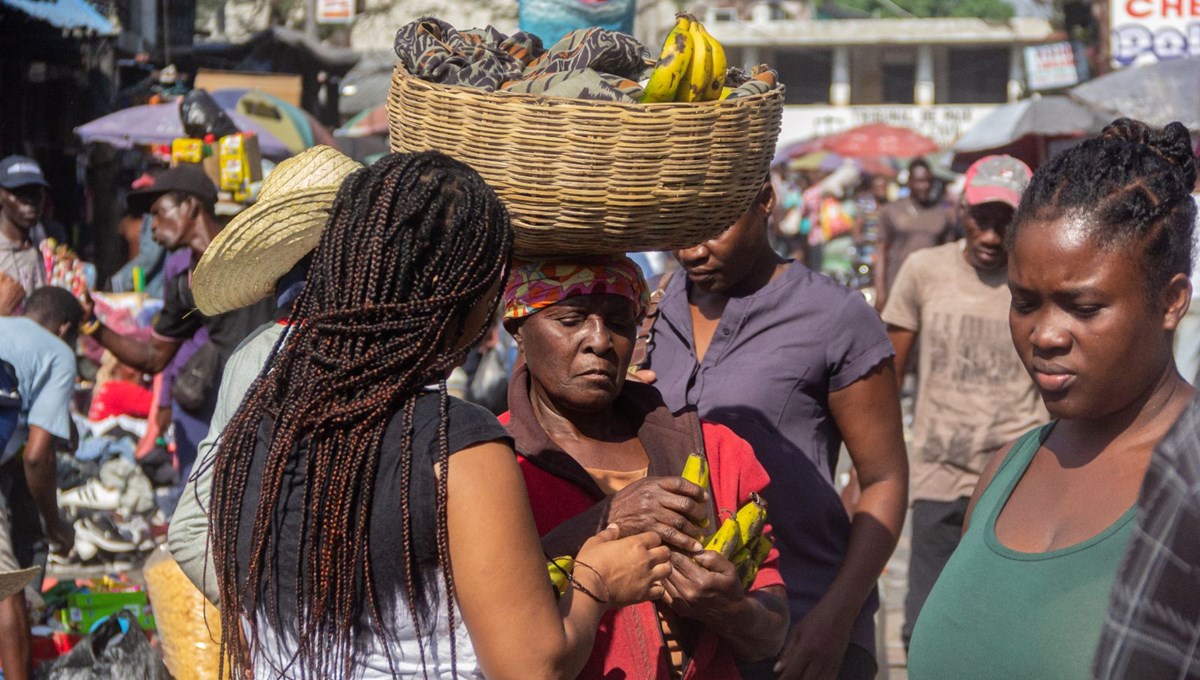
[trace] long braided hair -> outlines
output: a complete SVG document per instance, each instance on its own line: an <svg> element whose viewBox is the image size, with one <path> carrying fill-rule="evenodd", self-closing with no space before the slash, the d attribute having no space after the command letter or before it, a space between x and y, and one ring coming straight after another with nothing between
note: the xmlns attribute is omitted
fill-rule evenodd
<svg viewBox="0 0 1200 680"><path fill-rule="evenodd" d="M440 406L436 532L453 650L455 586L450 565L446 519L448 465L446 375L486 329L464 339L467 313L480 304L496 305L495 291L507 276L513 241L508 216L495 194L473 170L441 153L392 154L348 177L341 187L285 333L222 436L213 471L210 542L221 596L222 655L239 678L257 641L260 611L280 630L278 602L271 602L272 554L279 538L271 532L286 468L304 451L303 521L297 556L302 577L297 584L295 621L286 624L295 636L296 656L288 662L291 677L350 677L355 659L356 626L369 614L374 634L385 641L390 638L374 583L369 538L373 490L385 431L396 413L404 418L400 483L407 490L411 479L414 404L426 385L439 384ZM245 573L239 573L237 549L243 505L260 426L271 426ZM397 500L402 518L406 600L420 641L423 600L413 559L412 517L407 494ZM238 636L245 616L249 635Z"/></svg>
<svg viewBox="0 0 1200 680"><path fill-rule="evenodd" d="M1030 221L1053 221L1069 215L1086 216L1092 242L1102 248L1139 246L1139 263L1146 274L1146 293L1153 298L1176 272L1191 275L1196 208L1191 196L1198 172L1188 130L1178 121L1156 130L1137 120L1120 118L1105 127L1099 138L1091 139L1059 155L1035 172L1006 236L1010 253L1020 228Z"/></svg>

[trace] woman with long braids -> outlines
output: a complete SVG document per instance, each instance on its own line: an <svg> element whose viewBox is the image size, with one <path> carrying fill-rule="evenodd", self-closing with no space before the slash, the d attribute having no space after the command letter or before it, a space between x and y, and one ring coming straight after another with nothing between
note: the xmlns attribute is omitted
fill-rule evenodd
<svg viewBox="0 0 1200 680"><path fill-rule="evenodd" d="M222 649L234 677L279 678L489 677L573 677L587 658L599 619L608 609L662 595L661 580L670 573L667 549L650 533L618 540L614 528L602 532L580 548L572 587L556 604L511 441L490 413L447 396L445 377L483 333L506 276L513 240L506 212L491 189L468 167L434 151L420 154L393 154L347 178L339 191L304 287L268 367L255 382L221 439L215 464L210 522L224 630L245 632L223 637Z"/></svg>
<svg viewBox="0 0 1200 680"><path fill-rule="evenodd" d="M1190 195L1197 171L1188 132L1179 122L1157 131L1130 119L1119 119L1092 139L1051 160L1034 174L1008 233L1011 336L1054 421L1030 432L994 457L982 474L968 509L963 538L922 609L912 638L908 670L913 680L1010 678L1059 680L1088 677L1116 573L1130 536L1137 499L1153 450L1196 393L1178 373L1172 354L1173 334L1189 305L1195 207Z"/></svg>

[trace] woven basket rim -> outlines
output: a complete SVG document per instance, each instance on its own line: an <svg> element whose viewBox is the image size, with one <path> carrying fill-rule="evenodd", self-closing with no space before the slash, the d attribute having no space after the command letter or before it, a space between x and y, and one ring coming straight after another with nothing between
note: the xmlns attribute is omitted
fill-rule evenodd
<svg viewBox="0 0 1200 680"><path fill-rule="evenodd" d="M765 93L760 93L729 99L694 102L659 102L653 103L627 102L611 100L595 100L498 90L491 91L462 85L448 85L424 80L409 73L402 62L397 61L393 73L393 81L399 78L409 81L417 86L451 93L466 92L479 97L491 97L510 100L561 106L592 107L605 108L614 107L635 111L660 111L669 107L678 108L730 108L744 106L749 102L783 96L785 87L782 83L778 83Z"/></svg>

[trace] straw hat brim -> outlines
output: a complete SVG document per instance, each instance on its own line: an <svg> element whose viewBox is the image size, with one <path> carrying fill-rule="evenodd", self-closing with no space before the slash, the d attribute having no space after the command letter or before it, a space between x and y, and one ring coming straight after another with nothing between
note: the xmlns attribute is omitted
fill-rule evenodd
<svg viewBox="0 0 1200 680"><path fill-rule="evenodd" d="M210 317L253 304L273 294L279 279L316 248L330 214L337 187L327 187L296 191L284 198L255 204L243 212L213 240L205 251L193 274L192 287L195 302L201 312Z"/></svg>
<svg viewBox="0 0 1200 680"><path fill-rule="evenodd" d="M0 600L3 600L23 590L40 572L40 567L35 566L21 570L0 572Z"/></svg>

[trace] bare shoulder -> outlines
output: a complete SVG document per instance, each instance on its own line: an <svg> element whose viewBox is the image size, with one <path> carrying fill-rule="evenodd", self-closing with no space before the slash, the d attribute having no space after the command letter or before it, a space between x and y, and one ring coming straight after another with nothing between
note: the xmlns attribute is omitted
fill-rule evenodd
<svg viewBox="0 0 1200 680"><path fill-rule="evenodd" d="M1004 446L993 454L982 471L969 503L964 519L963 530L964 535L969 526L973 511L981 496L995 477L999 469L1019 440L1018 439Z"/></svg>

